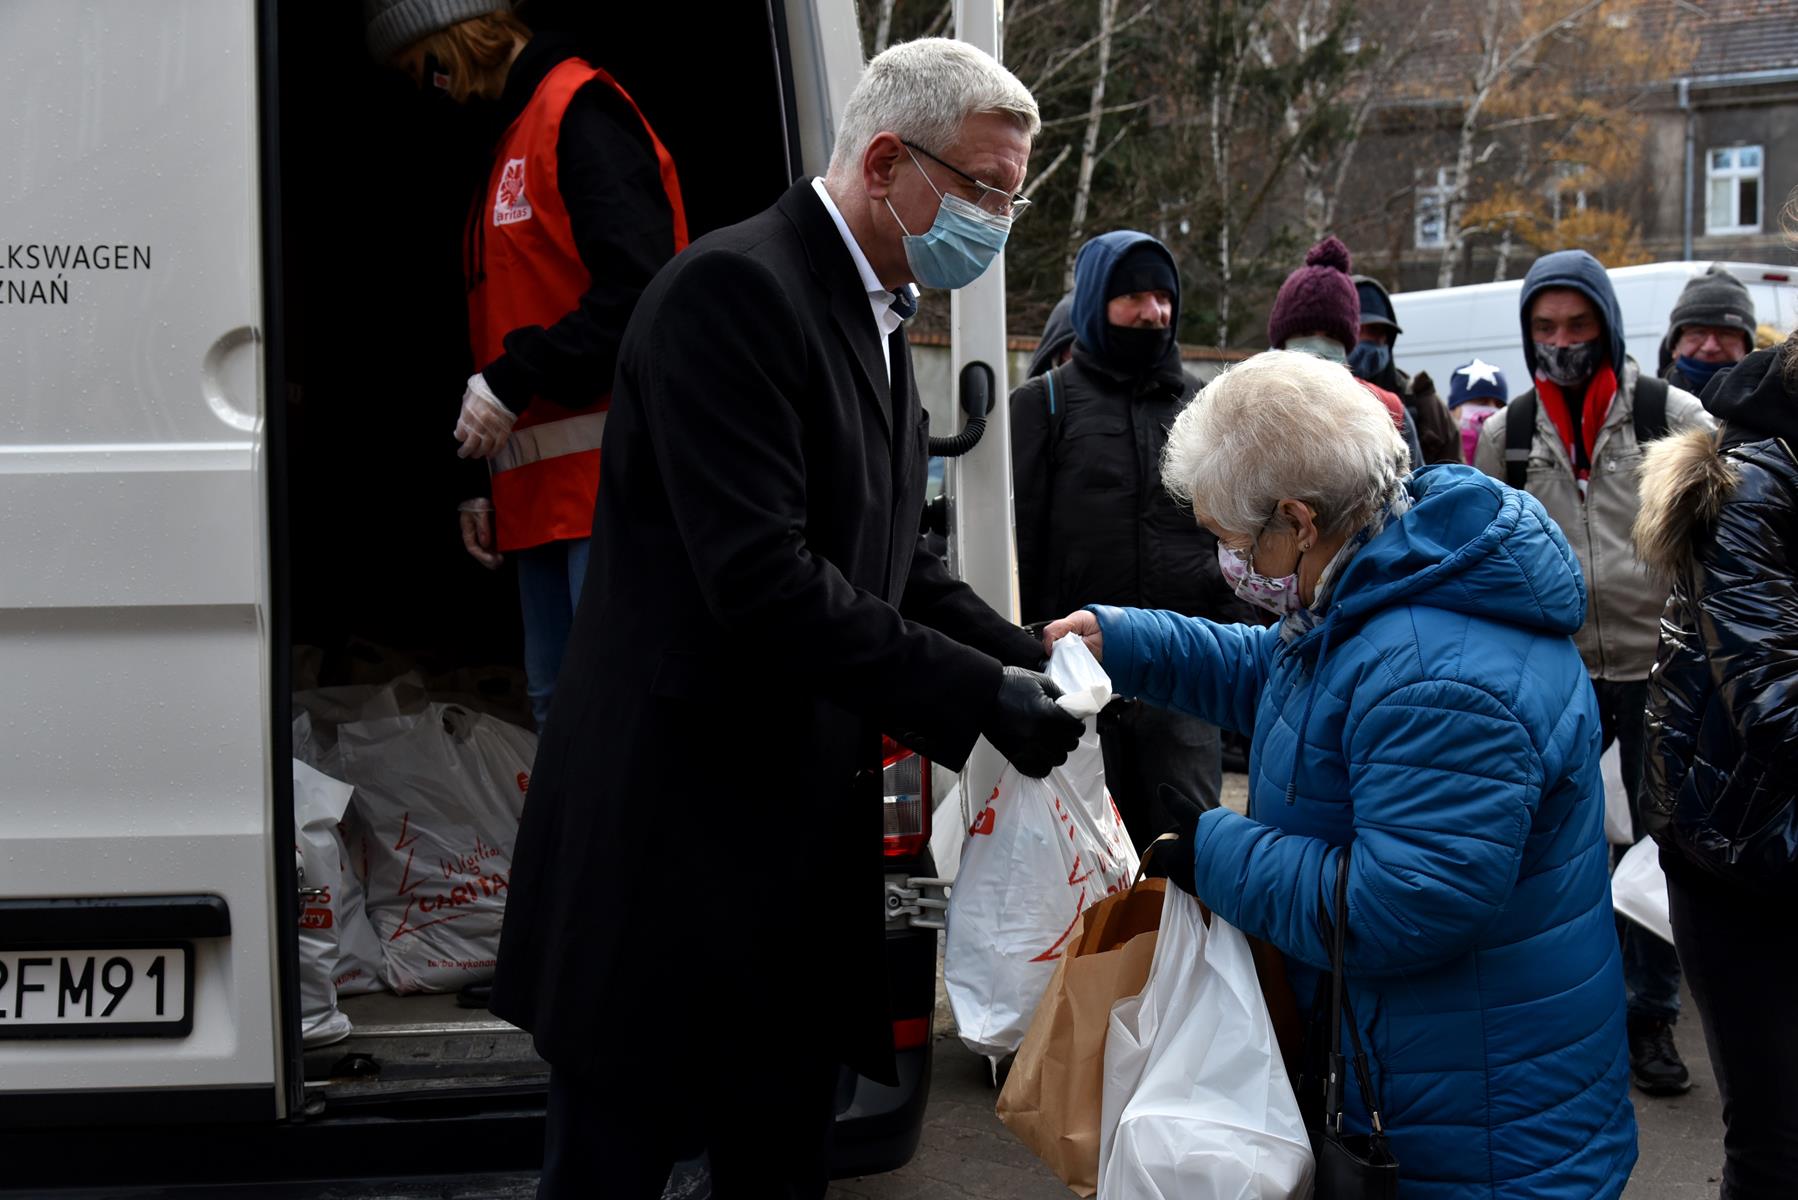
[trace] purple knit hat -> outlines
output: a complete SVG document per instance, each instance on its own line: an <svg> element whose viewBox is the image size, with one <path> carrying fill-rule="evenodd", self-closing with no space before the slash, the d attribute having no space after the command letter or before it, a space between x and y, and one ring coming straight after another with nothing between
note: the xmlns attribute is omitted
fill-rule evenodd
<svg viewBox="0 0 1798 1200"><path fill-rule="evenodd" d="M1292 272L1282 284L1269 316L1267 331L1270 348L1281 348L1290 337L1319 333L1338 340L1346 351L1355 347L1359 338L1360 310L1359 297L1350 276L1351 256L1347 247L1336 236L1327 236L1307 253L1305 266Z"/></svg>

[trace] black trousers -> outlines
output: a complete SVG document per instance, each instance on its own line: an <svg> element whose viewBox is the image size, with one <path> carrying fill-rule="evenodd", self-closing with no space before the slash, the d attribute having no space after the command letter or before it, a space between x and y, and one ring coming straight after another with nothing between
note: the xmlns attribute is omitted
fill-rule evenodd
<svg viewBox="0 0 1798 1200"><path fill-rule="evenodd" d="M1787 905L1761 900L1703 880L1692 882L1670 873L1668 883L1671 922L1686 981L1700 1015L1723 1106L1725 1160L1720 1200L1767 1200L1790 1197L1798 1186L1798 933Z"/></svg>
<svg viewBox="0 0 1798 1200"><path fill-rule="evenodd" d="M586 1076L551 1067L544 1163L538 1191L539 1200L659 1200L674 1164L704 1148L710 1155L713 1200L818 1200L827 1192L837 1066L794 1049L790 1039L775 1037L776 1025L719 1020L745 1042L760 1039L767 1044L730 1046L714 1043L698 1053L672 1052L653 1065L622 1068L614 1075Z"/></svg>
<svg viewBox="0 0 1798 1200"><path fill-rule="evenodd" d="M1191 716L1133 701L1101 716L1100 731L1106 783L1138 853L1159 836L1174 827L1157 794L1159 785L1167 782L1208 810L1219 806L1221 789L1221 740L1218 728Z"/></svg>

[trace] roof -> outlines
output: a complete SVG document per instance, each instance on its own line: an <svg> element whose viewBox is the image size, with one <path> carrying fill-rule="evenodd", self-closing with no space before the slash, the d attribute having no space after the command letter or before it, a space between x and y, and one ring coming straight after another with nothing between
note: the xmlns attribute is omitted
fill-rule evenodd
<svg viewBox="0 0 1798 1200"><path fill-rule="evenodd" d="M1696 76L1798 68L1798 0L1711 0L1701 6L1707 15L1699 21L1700 38L1691 73Z"/></svg>

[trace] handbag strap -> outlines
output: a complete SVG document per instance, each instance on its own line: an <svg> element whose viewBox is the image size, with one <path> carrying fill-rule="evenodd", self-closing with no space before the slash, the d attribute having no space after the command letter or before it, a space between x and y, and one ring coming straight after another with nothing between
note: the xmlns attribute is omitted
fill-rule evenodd
<svg viewBox="0 0 1798 1200"><path fill-rule="evenodd" d="M1341 1038L1345 1014L1354 1052L1352 1062L1360 1092L1368 1108L1371 1129L1377 1137L1385 1134L1381 1112L1383 1104L1373 1084L1370 1064L1346 987L1345 954L1347 895L1350 849L1345 845L1339 855L1335 892L1335 921L1331 920L1327 909L1319 913L1331 947L1331 1026L1329 1060L1324 1117L1326 1125L1340 1133L1343 1116L1342 1093L1342 1074L1344 1067Z"/></svg>

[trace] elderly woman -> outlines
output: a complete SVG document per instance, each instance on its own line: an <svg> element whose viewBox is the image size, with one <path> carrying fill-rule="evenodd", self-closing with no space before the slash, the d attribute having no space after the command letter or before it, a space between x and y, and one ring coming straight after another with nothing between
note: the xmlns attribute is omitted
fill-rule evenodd
<svg viewBox="0 0 1798 1200"><path fill-rule="evenodd" d="M1337 860L1348 854L1346 984L1408 1197L1617 1197L1636 1159L1619 951L1609 903L1595 702L1572 637L1586 610L1584 583L1572 552L1536 500L1461 466L1442 466L1406 478L1407 450L1385 411L1343 368L1297 352L1268 352L1226 372L1176 418L1163 464L1165 482L1218 537L1220 560L1238 595L1277 614L1276 626L1225 625L1163 612L1094 607L1051 624L1048 638L1078 631L1103 661L1118 691L1252 735L1249 812L1188 813L1169 875L1229 922L1283 950L1300 1004L1312 1004L1330 962L1321 919L1334 920ZM1349 1079L1346 1128L1367 1131L1366 1105Z"/></svg>

